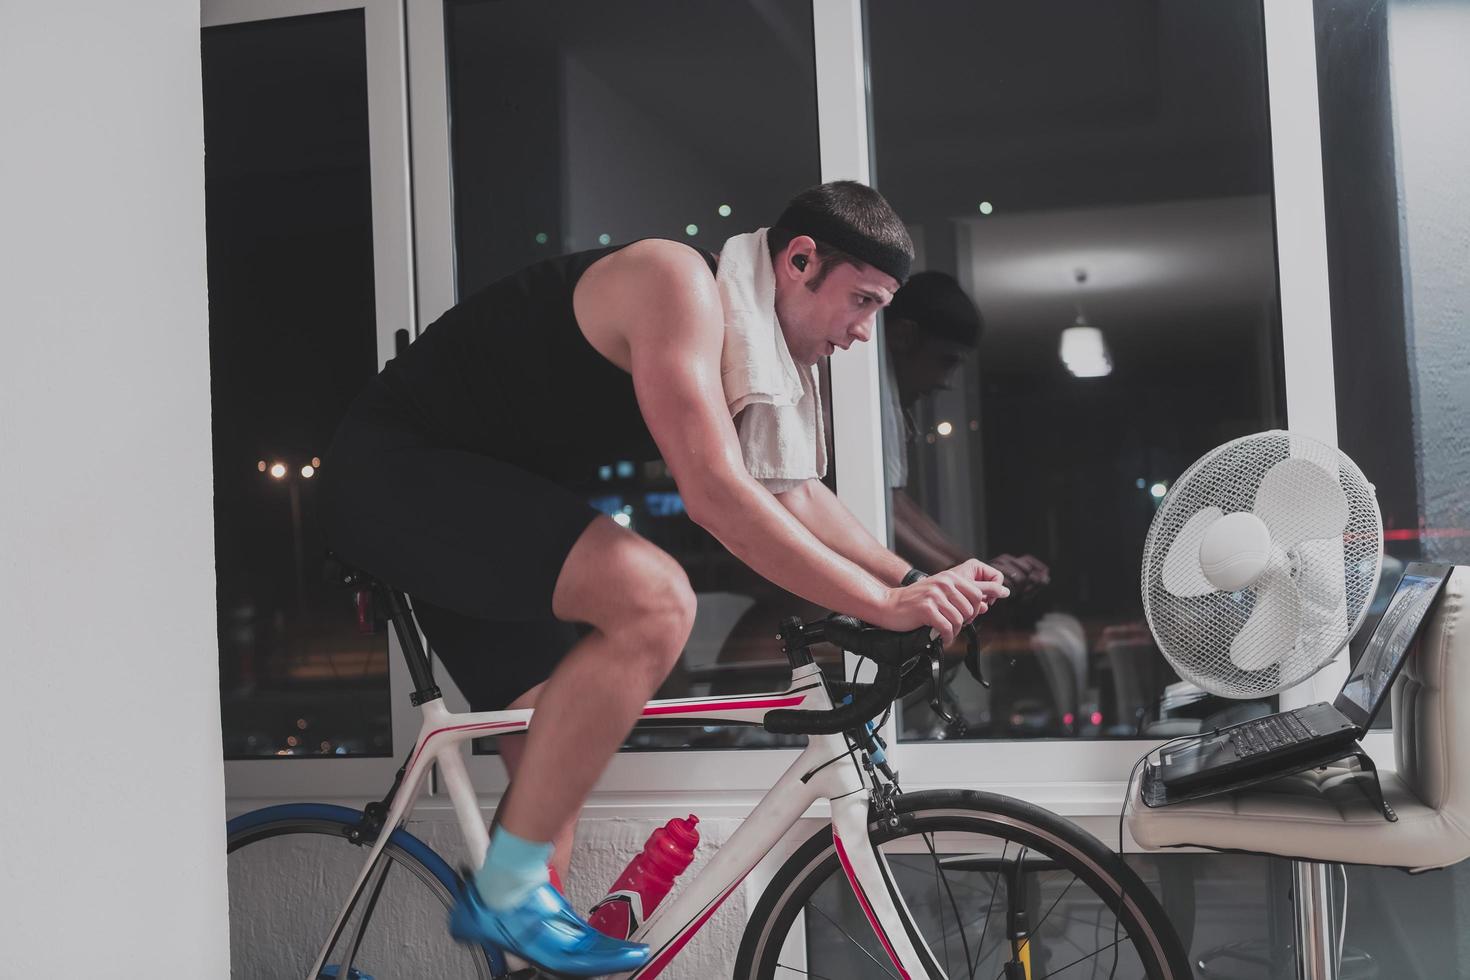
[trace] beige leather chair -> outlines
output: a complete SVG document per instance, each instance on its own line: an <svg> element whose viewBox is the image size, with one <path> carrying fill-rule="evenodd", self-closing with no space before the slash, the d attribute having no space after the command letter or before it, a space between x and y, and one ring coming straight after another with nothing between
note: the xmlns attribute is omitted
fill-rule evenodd
<svg viewBox="0 0 1470 980"><path fill-rule="evenodd" d="M1313 980L1340 980L1381 975L1371 961L1342 943L1340 912L1327 914L1341 902L1334 897L1328 868L1333 864L1375 865L1419 871L1450 866L1470 857L1470 566L1454 569L1391 692L1395 767L1381 773L1383 794L1399 818L1390 823L1359 782L1373 777L1349 767L1331 767L1293 776L1235 794L1151 809L1139 799L1141 778L1130 786L1128 824L1134 839L1147 850L1192 846L1274 855L1292 859L1297 933L1294 948L1299 975ZM1214 960L1277 967L1277 951L1244 941L1204 953L1198 966L1205 977Z"/></svg>
<svg viewBox="0 0 1470 980"><path fill-rule="evenodd" d="M1312 861L1397 867L1417 871L1452 865L1470 856L1470 567L1455 568L1396 682L1391 696L1396 765L1380 775L1385 797L1399 818L1389 823L1357 782L1371 777L1347 767L1331 767L1291 777L1235 794L1151 809L1139 800L1139 779L1130 788L1129 828L1135 840L1148 849L1193 846L1254 852Z"/></svg>

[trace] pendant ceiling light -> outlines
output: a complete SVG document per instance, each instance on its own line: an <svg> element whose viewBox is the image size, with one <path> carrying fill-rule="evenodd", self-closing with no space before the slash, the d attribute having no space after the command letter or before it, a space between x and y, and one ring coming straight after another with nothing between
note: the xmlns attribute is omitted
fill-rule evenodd
<svg viewBox="0 0 1470 980"><path fill-rule="evenodd" d="M1102 332L1089 324L1083 311L1080 296L1075 300L1076 318L1073 324L1062 331L1059 348L1061 360L1071 374L1078 378L1097 378L1109 375L1113 369L1111 355ZM1086 270L1079 268L1074 272L1079 289L1084 286L1087 279Z"/></svg>

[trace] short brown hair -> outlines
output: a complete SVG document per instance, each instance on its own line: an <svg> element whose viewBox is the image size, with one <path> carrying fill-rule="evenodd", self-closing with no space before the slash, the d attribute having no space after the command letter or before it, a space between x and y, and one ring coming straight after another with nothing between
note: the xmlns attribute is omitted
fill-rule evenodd
<svg viewBox="0 0 1470 980"><path fill-rule="evenodd" d="M825 215L850 227L864 237L883 246L901 251L912 259L914 252L912 241L903 222L891 205L874 189L857 181L841 180L814 186L798 194L787 206L798 205ZM811 289L818 289L832 269L842 264L861 265L861 260L823 241L815 239L816 253L822 267L809 285ZM799 233L781 227L772 227L767 232L770 255L773 262Z"/></svg>

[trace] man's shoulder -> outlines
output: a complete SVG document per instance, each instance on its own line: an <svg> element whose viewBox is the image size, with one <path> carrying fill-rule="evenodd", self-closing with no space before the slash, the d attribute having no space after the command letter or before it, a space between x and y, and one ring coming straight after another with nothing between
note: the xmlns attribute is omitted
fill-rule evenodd
<svg viewBox="0 0 1470 980"><path fill-rule="evenodd" d="M681 242L661 239L645 239L627 246L610 256L601 290L605 297L630 314L638 314L633 321L676 319L686 320L703 312L718 311L721 307L715 277L703 253Z"/></svg>
<svg viewBox="0 0 1470 980"><path fill-rule="evenodd" d="M723 337L723 309L715 279L703 253L681 242L648 238L624 247L596 261L578 287L575 301L577 319L595 346L625 369L630 369L627 351L652 348L683 349L690 344L719 347Z"/></svg>
<svg viewBox="0 0 1470 980"><path fill-rule="evenodd" d="M692 285L714 284L714 274L705 253L686 243L667 239L651 238L638 241L624 247L616 253L625 269L635 274L653 279L674 282L687 282Z"/></svg>

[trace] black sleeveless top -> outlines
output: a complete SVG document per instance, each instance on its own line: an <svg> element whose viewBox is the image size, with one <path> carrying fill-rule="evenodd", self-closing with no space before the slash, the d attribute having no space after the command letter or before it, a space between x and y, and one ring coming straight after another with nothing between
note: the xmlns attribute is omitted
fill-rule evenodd
<svg viewBox="0 0 1470 980"><path fill-rule="evenodd" d="M573 293L578 280L593 263L625 245L547 259L497 281L456 304L426 328L404 352L387 363L377 380L421 432L445 446L488 454L560 482L591 477L598 466L622 460L645 461L660 455L638 408L631 375L608 360L587 341L573 312ZM716 266L714 254L700 249L713 272Z"/></svg>

